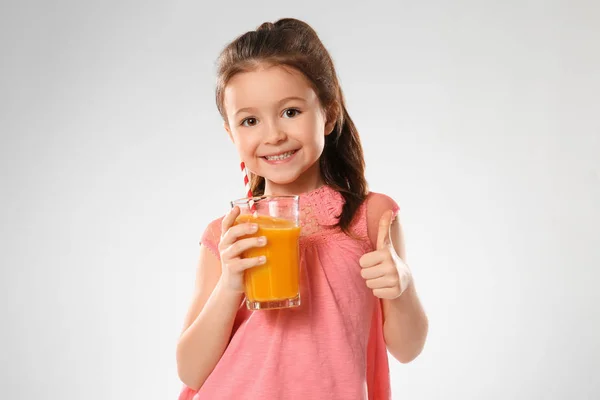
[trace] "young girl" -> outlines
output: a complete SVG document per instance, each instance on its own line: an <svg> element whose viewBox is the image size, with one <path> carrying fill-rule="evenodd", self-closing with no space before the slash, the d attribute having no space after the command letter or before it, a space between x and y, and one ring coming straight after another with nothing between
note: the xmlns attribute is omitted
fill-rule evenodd
<svg viewBox="0 0 600 400"><path fill-rule="evenodd" d="M177 348L178 375L185 385L179 400L245 400L390 399L390 385L387 351L403 364L412 360L422 351L429 324L416 293L410 270L405 263L405 251L400 223L396 217L398 206L387 196L368 191L364 173L363 155L358 133L346 109L332 60L314 30L303 22L293 19L283 19L273 23L264 23L256 30L240 36L225 48L219 59L216 99L226 130L250 172L253 194L299 195L302 232L300 242L302 304L298 308L249 312L244 303L243 284L244 270L260 265L265 260L240 257L243 250L264 245L258 238L239 239L257 230L252 224L232 225L240 211L236 206L226 216L211 222L202 237L195 292Z"/></svg>

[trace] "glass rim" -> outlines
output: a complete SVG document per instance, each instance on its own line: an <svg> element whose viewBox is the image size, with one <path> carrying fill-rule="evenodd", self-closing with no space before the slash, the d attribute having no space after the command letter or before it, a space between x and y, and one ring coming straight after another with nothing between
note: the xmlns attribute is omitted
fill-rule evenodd
<svg viewBox="0 0 600 400"><path fill-rule="evenodd" d="M245 198L241 198L231 201L231 205L233 206L237 205L241 205L249 203L252 199L255 203L267 199L283 199L298 200L300 196L298 195L263 195L261 196L255 196L250 198L246 197Z"/></svg>

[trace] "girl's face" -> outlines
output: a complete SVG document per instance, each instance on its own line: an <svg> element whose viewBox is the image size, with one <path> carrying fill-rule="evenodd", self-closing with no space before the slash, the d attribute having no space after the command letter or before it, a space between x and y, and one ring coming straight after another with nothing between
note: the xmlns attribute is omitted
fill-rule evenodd
<svg viewBox="0 0 600 400"><path fill-rule="evenodd" d="M266 179L266 192L282 194L309 191L322 184L318 162L324 147L324 137L332 131L335 122L327 123L324 111L317 96L306 77L295 69L278 66L259 67L253 71L236 74L228 83L224 93L224 104L226 112L225 128L234 142L242 160L250 171Z"/></svg>

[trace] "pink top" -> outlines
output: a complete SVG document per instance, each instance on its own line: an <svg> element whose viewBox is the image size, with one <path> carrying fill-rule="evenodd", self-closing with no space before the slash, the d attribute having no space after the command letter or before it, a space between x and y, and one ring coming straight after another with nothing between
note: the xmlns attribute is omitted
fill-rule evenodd
<svg viewBox="0 0 600 400"><path fill-rule="evenodd" d="M380 303L367 286L360 273L359 259L364 254L373 250L379 219L385 210L392 209L396 214L399 208L390 197L372 192L357 212L351 227L358 240L349 237L338 228L327 228L335 223L344 203L343 197L328 185L300 196L302 235L300 239L301 283L301 304L298 308L253 312L246 309L245 303L241 304L235 320L231 340L222 357L198 392L184 386L178 400L278 400L336 399L353 400L387 400L391 398L387 352L382 329L382 314ZM204 233L201 243L218 255L217 247L220 236L221 218L212 222Z"/></svg>

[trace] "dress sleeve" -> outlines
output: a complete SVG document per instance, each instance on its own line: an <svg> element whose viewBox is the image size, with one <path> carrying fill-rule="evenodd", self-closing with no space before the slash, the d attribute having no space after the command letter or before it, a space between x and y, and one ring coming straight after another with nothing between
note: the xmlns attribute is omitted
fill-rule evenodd
<svg viewBox="0 0 600 400"><path fill-rule="evenodd" d="M180 392L178 399L179 400L193 400L194 396L196 395L197 391L191 389L185 385L183 385Z"/></svg>
<svg viewBox="0 0 600 400"><path fill-rule="evenodd" d="M393 218L396 218L399 212L400 208L396 202L390 197L384 194L371 192L367 199L367 226L368 236L373 246L377 245L376 244L380 218L386 211L391 209L393 212Z"/></svg>
<svg viewBox="0 0 600 400"><path fill-rule="evenodd" d="M220 241L221 233L221 225L223 217L217 219L212 221L207 227L204 232L199 243L199 244L207 247L216 257L220 259L218 247Z"/></svg>

